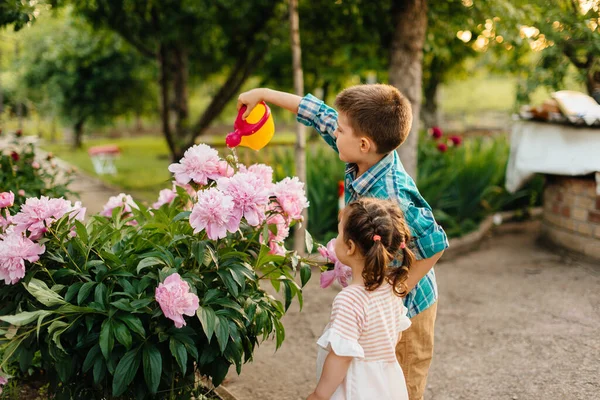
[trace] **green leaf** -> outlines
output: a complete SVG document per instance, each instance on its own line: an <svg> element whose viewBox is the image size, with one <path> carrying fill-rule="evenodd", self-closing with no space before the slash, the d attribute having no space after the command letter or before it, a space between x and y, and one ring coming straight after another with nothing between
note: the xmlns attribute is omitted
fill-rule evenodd
<svg viewBox="0 0 600 400"><path fill-rule="evenodd" d="M59 295L48 288L46 284L42 281L34 278L32 278L29 284L24 284L27 291L39 301L43 304L49 307L65 304L64 299Z"/></svg>
<svg viewBox="0 0 600 400"><path fill-rule="evenodd" d="M107 286L103 283L99 283L96 287L95 291L94 300L97 303L102 305L102 306L106 307L106 300Z"/></svg>
<svg viewBox="0 0 600 400"><path fill-rule="evenodd" d="M216 322L215 332L219 346L222 353L225 349L226 348L229 336L229 330L228 319L224 317L219 316Z"/></svg>
<svg viewBox="0 0 600 400"><path fill-rule="evenodd" d="M106 365L104 359L101 357L97 357L95 363L94 362L93 372L94 380L95 384L99 385L103 379L106 373Z"/></svg>
<svg viewBox="0 0 600 400"><path fill-rule="evenodd" d="M177 216L174 217L173 222L177 222L183 219L189 218L190 214L191 216L191 211L182 211L184 212L180 212Z"/></svg>
<svg viewBox="0 0 600 400"><path fill-rule="evenodd" d="M81 282L77 282L69 286L65 295L65 301L70 302L75 296L79 291L81 287L84 284Z"/></svg>
<svg viewBox="0 0 600 400"><path fill-rule="evenodd" d="M307 250L309 254L312 253L314 245L312 236L311 235L307 230L304 230L305 236L305 242Z"/></svg>
<svg viewBox="0 0 600 400"><path fill-rule="evenodd" d="M172 354L175 358L184 376L186 374L187 364L187 352L184 344L177 340L172 337L169 343L169 347Z"/></svg>
<svg viewBox="0 0 600 400"><path fill-rule="evenodd" d="M79 291L77 297L77 302L80 306L82 302L87 299L87 298L96 284L96 282L87 282L82 285L82 286Z"/></svg>
<svg viewBox="0 0 600 400"><path fill-rule="evenodd" d="M119 300L109 303L113 306L123 311L129 312L133 312L134 308L130 306L130 300L128 299L119 299Z"/></svg>
<svg viewBox="0 0 600 400"><path fill-rule="evenodd" d="M287 279L283 280L284 287L285 303L285 311L287 311L291 304L293 298L294 292L293 288L292 287Z"/></svg>
<svg viewBox="0 0 600 400"><path fill-rule="evenodd" d="M114 373L113 384L113 396L121 396L126 390L133 380L139 368L140 362L139 349L135 349L126 353L119 362Z"/></svg>
<svg viewBox="0 0 600 400"><path fill-rule="evenodd" d="M75 230L79 239L85 244L89 243L88 242L88 235L86 227L78 220L74 219Z"/></svg>
<svg viewBox="0 0 600 400"><path fill-rule="evenodd" d="M94 365L97 359L101 354L100 346L97 344L90 349L87 354L82 367L83 372L88 372Z"/></svg>
<svg viewBox="0 0 600 400"><path fill-rule="evenodd" d="M141 299L135 300L130 302L130 305L135 309L139 309L147 306L154 301L152 298L144 298L146 299Z"/></svg>
<svg viewBox="0 0 600 400"><path fill-rule="evenodd" d="M141 321L138 317L130 314L120 314L116 317L124 322L132 331L138 334L145 339L145 331Z"/></svg>
<svg viewBox="0 0 600 400"><path fill-rule="evenodd" d="M99 342L101 349L105 359L108 360L114 346L114 336L112 330L112 325L110 319L106 319L102 324L100 333Z"/></svg>
<svg viewBox="0 0 600 400"><path fill-rule="evenodd" d="M143 260L139 262L136 270L138 274L145 268L156 265L166 265L166 263L162 260L156 257L148 257L143 259Z"/></svg>
<svg viewBox="0 0 600 400"><path fill-rule="evenodd" d="M202 307L202 306L197 309L196 313L201 323L203 329L207 337L209 343L214 332L217 318L213 309L209 307Z"/></svg>
<svg viewBox="0 0 600 400"><path fill-rule="evenodd" d="M65 330L69 328L69 324L63 321L57 321L52 322L48 328L48 335L52 335L52 339L56 346L60 349L66 353L66 351L63 347L60 341L60 336Z"/></svg>
<svg viewBox="0 0 600 400"><path fill-rule="evenodd" d="M145 381L151 394L155 395L158 389L162 372L162 357L159 350L153 345L148 343L144 346L143 355L143 364Z"/></svg>
<svg viewBox="0 0 600 400"><path fill-rule="evenodd" d="M311 272L312 274L311 268L309 265L303 264L300 269L301 283L302 287L303 287L307 284L311 277Z"/></svg>
<svg viewBox="0 0 600 400"><path fill-rule="evenodd" d="M26 325L34 321L40 317L44 317L53 313L51 311L41 310L37 311L32 311L22 312L18 314L12 315L4 315L0 316L0 320L10 323L11 325L20 326Z"/></svg>
<svg viewBox="0 0 600 400"><path fill-rule="evenodd" d="M132 337L128 327L123 323L112 320L112 327L116 340L120 343L125 346L127 350L130 350L132 343Z"/></svg>

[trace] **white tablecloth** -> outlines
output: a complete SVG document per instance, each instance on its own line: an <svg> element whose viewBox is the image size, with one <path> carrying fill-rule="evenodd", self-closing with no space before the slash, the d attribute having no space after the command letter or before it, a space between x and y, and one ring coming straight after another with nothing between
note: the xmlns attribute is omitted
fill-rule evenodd
<svg viewBox="0 0 600 400"><path fill-rule="evenodd" d="M512 128L511 147L506 176L506 187L509 192L514 192L536 173L571 176L586 175L600 171L600 129L571 127L564 125L525 121L516 121Z"/></svg>

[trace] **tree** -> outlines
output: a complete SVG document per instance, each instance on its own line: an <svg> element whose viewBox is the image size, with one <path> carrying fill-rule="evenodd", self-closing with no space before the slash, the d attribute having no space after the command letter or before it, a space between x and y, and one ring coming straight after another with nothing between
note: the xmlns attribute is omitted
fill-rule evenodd
<svg viewBox="0 0 600 400"><path fill-rule="evenodd" d="M150 95L147 84L139 77L140 59L122 39L109 32L92 32L88 26L75 19L68 23L55 23L47 26L45 30L31 32L27 42L36 46L28 46L22 64L24 84L29 88L30 98L43 102L44 94L48 95L61 116L72 124L74 135L73 147L80 147L82 143L82 136L86 122L104 123L110 118L134 110L137 104L143 104L143 98Z"/></svg>
<svg viewBox="0 0 600 400"><path fill-rule="evenodd" d="M275 20L284 16L280 0L260 0L249 2L234 2L226 0L170 0L158 2L127 0L99 0L92 2L85 0L53 0L55 5L72 4L76 11L97 27L106 27L118 33L151 62L155 62L159 72L158 78L162 129L173 159L179 159L187 148L194 144L196 138L202 134L231 98L238 93L241 86L263 59L270 41L269 29L280 22ZM208 106L198 118L191 120L188 104L190 80L206 79L223 70L227 72L227 77L217 90Z"/></svg>
<svg viewBox="0 0 600 400"><path fill-rule="evenodd" d="M303 72L301 58L301 51L298 8L298 0L289 0L290 39L292 54L294 89L295 95L304 96L304 87ZM296 174L301 182L306 182L306 155L305 150L306 146L305 127L301 124L296 122L296 137L295 152ZM304 210L303 215L304 223L304 227L296 229L294 239L294 249L302 254L304 253L304 244L305 232L308 222L308 211Z"/></svg>

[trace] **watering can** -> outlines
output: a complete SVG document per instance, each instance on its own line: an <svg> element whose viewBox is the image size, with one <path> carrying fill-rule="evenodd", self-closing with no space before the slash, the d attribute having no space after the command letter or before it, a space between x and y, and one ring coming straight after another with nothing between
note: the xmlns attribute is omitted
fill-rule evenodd
<svg viewBox="0 0 600 400"><path fill-rule="evenodd" d="M265 102L261 102L254 108L245 120L242 117L247 108L244 104L240 109L234 124L234 131L228 134L226 138L226 145L231 148L241 145L256 150L262 149L272 138L274 134L274 124L270 109Z"/></svg>

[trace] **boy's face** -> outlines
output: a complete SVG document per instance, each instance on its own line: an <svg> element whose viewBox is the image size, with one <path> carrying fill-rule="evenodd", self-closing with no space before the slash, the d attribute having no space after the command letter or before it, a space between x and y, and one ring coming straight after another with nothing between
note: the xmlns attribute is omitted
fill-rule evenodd
<svg viewBox="0 0 600 400"><path fill-rule="evenodd" d="M338 126L334 133L336 139L336 143L339 153L339 159L347 163L359 163L364 157L364 147L365 143L368 139L360 136L355 133L350 124L350 122L347 116L344 112L339 112L338 117Z"/></svg>

